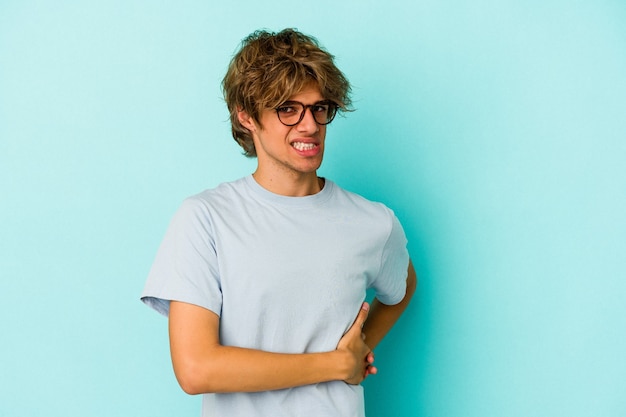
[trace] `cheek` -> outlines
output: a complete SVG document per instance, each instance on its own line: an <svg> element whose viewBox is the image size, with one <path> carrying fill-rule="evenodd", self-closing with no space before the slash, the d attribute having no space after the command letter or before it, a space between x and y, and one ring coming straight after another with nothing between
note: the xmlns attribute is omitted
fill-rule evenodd
<svg viewBox="0 0 626 417"><path fill-rule="evenodd" d="M325 139L326 134L326 130L327 126L325 125L321 126L320 127L319 132L318 134L321 139Z"/></svg>

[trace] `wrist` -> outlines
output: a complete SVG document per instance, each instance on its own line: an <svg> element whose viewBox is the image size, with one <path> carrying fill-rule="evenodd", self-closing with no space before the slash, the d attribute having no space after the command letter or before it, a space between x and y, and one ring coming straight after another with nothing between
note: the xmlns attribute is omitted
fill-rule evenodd
<svg viewBox="0 0 626 417"><path fill-rule="evenodd" d="M339 349L332 352L330 352L331 356L333 373L333 380L345 381L351 378L353 374L355 366L355 360L354 355L350 352L346 350Z"/></svg>

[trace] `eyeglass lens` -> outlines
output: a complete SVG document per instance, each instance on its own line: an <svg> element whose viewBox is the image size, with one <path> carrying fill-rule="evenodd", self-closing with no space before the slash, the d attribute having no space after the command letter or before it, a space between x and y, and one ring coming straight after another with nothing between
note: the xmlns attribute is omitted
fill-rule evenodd
<svg viewBox="0 0 626 417"><path fill-rule="evenodd" d="M332 121L336 112L336 106L330 102L321 102L309 105L305 105L301 103L291 101L283 104L276 109L279 120L284 124L288 126L293 126L301 122L304 117L304 114L307 108L310 110L316 122L321 125L326 125Z"/></svg>

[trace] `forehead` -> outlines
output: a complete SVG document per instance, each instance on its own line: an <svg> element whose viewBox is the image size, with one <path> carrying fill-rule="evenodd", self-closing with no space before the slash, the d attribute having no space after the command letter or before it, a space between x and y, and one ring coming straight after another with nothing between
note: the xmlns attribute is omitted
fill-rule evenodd
<svg viewBox="0 0 626 417"><path fill-rule="evenodd" d="M308 83L298 92L289 97L288 101L297 101L301 102L305 104L311 104L325 99L322 95L318 85L315 83Z"/></svg>

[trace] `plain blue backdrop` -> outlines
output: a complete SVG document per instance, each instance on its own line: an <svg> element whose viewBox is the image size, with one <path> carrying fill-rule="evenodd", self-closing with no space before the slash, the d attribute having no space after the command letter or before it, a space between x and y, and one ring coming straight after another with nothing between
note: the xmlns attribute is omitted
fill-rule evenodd
<svg viewBox="0 0 626 417"><path fill-rule="evenodd" d="M368 417L626 416L626 3L622 1L329 1L304 2L256 1L28 1L1 0L0 11L0 416L199 416L200 398L187 396L177 387L169 361L166 321L137 301L168 220L185 196L250 173L254 167L231 138L220 87L221 77L241 38L256 29L294 27L316 36L333 54L353 84L356 112L334 121L328 132L327 156L320 172L343 186L394 208L405 227L420 284L411 307L376 352L380 374L366 381Z"/></svg>

